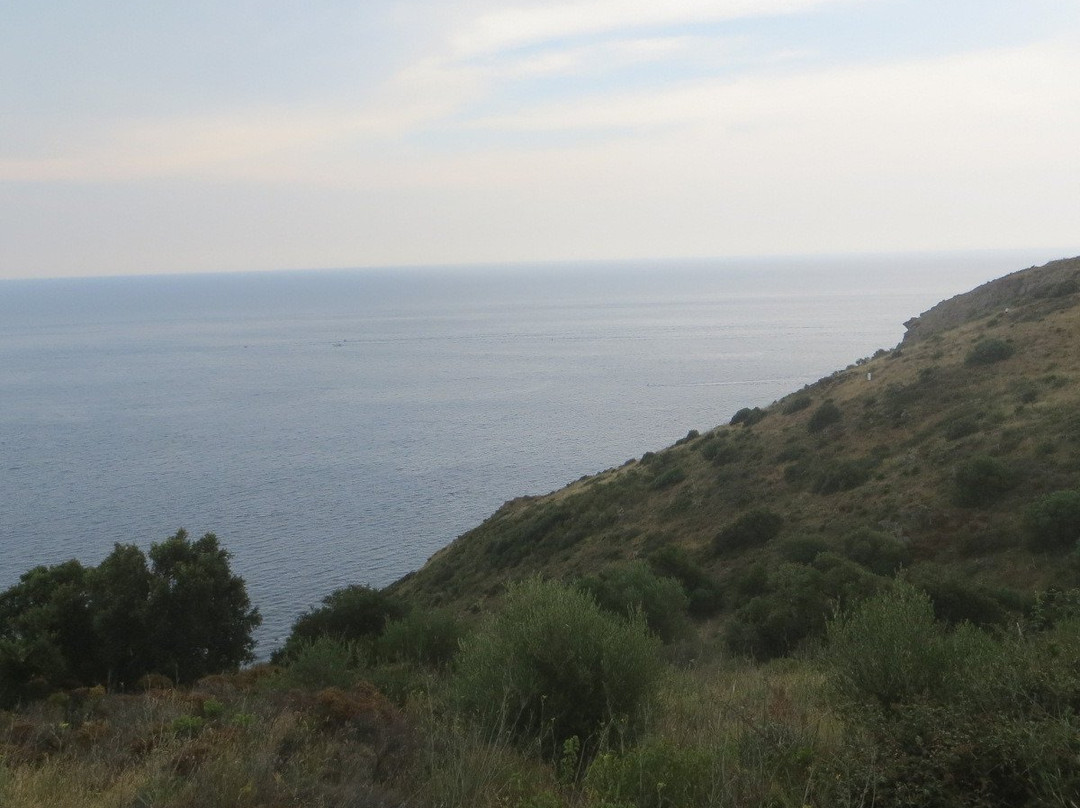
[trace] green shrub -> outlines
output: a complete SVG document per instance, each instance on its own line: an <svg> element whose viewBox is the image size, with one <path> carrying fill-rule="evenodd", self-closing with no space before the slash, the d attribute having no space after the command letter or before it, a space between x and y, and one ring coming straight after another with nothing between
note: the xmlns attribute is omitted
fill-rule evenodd
<svg viewBox="0 0 1080 808"><path fill-rule="evenodd" d="M453 683L456 702L466 714L476 717L492 734L507 731L524 740L542 739L549 749L558 749L566 739L575 736L593 750L604 732L617 723L633 732L642 707L651 699L661 668L660 644L639 615L628 621L602 610L586 592L564 585L535 578L509 585L501 611L463 642Z"/></svg>
<svg viewBox="0 0 1080 808"><path fill-rule="evenodd" d="M781 542L778 549L785 560L803 564L811 564L818 555L831 549L830 544L823 539L809 536L794 536Z"/></svg>
<svg viewBox="0 0 1080 808"><path fill-rule="evenodd" d="M317 690L329 687L348 688L356 682L365 655L355 641L349 641L330 636L319 636L312 639L295 641L290 646L288 655L281 660L283 667L281 686Z"/></svg>
<svg viewBox="0 0 1080 808"><path fill-rule="evenodd" d="M783 517L769 510L761 508L749 511L719 532L712 541L715 552L724 552L763 545L776 536L783 526Z"/></svg>
<svg viewBox="0 0 1080 808"><path fill-rule="evenodd" d="M1080 623L1066 622L1047 632L1010 633L998 639L966 623L952 632L933 618L928 597L912 588L901 587L861 605L854 612L830 625L829 659L844 699L844 715L864 732L849 734L850 739L861 737L867 745L848 757L855 763L846 774L851 796L864 795L869 784L877 804L914 807L929 805L976 807L1061 804L1060 795L1077 793L1080 780L1080 724L1075 711L1080 682L1075 662L1080 655Z"/></svg>
<svg viewBox="0 0 1080 808"><path fill-rule="evenodd" d="M225 704L214 698L208 698L203 701L201 707L201 713L204 718L211 720L216 720L223 717L225 710Z"/></svg>
<svg viewBox="0 0 1080 808"><path fill-rule="evenodd" d="M969 581L935 564L925 563L911 568L905 572L905 579L928 594L933 604L935 618L952 626L967 622L980 627L1001 626L1009 618L1009 611L997 594L986 587Z"/></svg>
<svg viewBox="0 0 1080 808"><path fill-rule="evenodd" d="M786 415L793 414L808 408L811 406L812 400L809 395L797 395L787 401L782 408L781 412Z"/></svg>
<svg viewBox="0 0 1080 808"><path fill-rule="evenodd" d="M96 567L85 567L75 559L52 566L38 566L21 575L18 583L0 595L0 707L57 689L100 684L130 686L147 674L166 673L184 683L252 661L252 631L261 621L258 611L250 606L244 581L230 572L230 554L221 547L216 535L209 533L192 542L183 529L164 541L151 545L148 555L134 545L119 545Z"/></svg>
<svg viewBox="0 0 1080 808"><path fill-rule="evenodd" d="M910 585L902 583L857 605L852 611L830 622L827 633L829 646L828 655L842 695L857 703L869 703L888 709L897 703L908 702L920 695L940 691L950 674L949 650L943 626L936 621L931 600L926 593Z"/></svg>
<svg viewBox="0 0 1080 808"><path fill-rule="evenodd" d="M702 456L715 466L719 467L738 459L740 455L739 449L726 439L726 435L723 433L704 442L701 447Z"/></svg>
<svg viewBox="0 0 1080 808"><path fill-rule="evenodd" d="M457 651L465 630L458 620L448 612L437 610L416 610L401 618L388 621L375 643L376 659L381 662L405 663L430 667L440 667L449 663Z"/></svg>
<svg viewBox="0 0 1080 808"><path fill-rule="evenodd" d="M175 718L171 723L170 728L175 735L188 738L197 736L204 728L205 722L202 717L193 715L186 715Z"/></svg>
<svg viewBox="0 0 1080 808"><path fill-rule="evenodd" d="M1038 386L1035 382L1027 378L1022 378L1015 381L1011 386L1014 393L1022 404L1028 404L1033 403L1038 399L1040 394Z"/></svg>
<svg viewBox="0 0 1080 808"><path fill-rule="evenodd" d="M1080 491L1070 490L1062 490L1043 496L1028 507L1025 513L1025 524L1027 535L1027 544L1032 549L1040 551L1050 551L1076 547L1080 539Z"/></svg>
<svg viewBox="0 0 1080 808"><path fill-rule="evenodd" d="M869 480L872 463L864 460L851 460L833 459L824 464L816 473L811 485L811 490L816 493L825 495L854 489L862 485Z"/></svg>
<svg viewBox="0 0 1080 808"><path fill-rule="evenodd" d="M334 591L323 599L322 605L303 614L294 622L290 635L284 647L275 657L288 657L294 645L324 637L329 637L344 641L372 640L382 632L388 620L399 619L405 615L407 610L404 604L385 592L367 586L355 585Z"/></svg>
<svg viewBox="0 0 1080 808"><path fill-rule="evenodd" d="M730 425L741 425L745 427L750 427L761 421L768 413L758 407L751 408L743 408L737 411L730 421Z"/></svg>
<svg viewBox="0 0 1080 808"><path fill-rule="evenodd" d="M722 586L725 599L725 606L729 609L735 609L745 604L754 597L765 594L769 591L770 570L773 566L762 559L752 564L734 567L727 572L723 579Z"/></svg>
<svg viewBox="0 0 1080 808"><path fill-rule="evenodd" d="M621 753L608 752L600 755L589 766L585 779L585 789L591 804L610 806L632 806L636 808L695 808L709 804L714 790L714 755L704 749L677 746L669 740L657 739L640 746L631 748Z"/></svg>
<svg viewBox="0 0 1080 808"><path fill-rule="evenodd" d="M791 444L782 449L776 456L776 462L783 463L797 461L803 458L807 455L807 448L798 444Z"/></svg>
<svg viewBox="0 0 1080 808"><path fill-rule="evenodd" d="M992 364L1010 358L1015 352L1015 347L1009 342L996 338L987 338L979 341L975 344L965 358L965 364L969 366Z"/></svg>
<svg viewBox="0 0 1080 808"><path fill-rule="evenodd" d="M949 420L944 424L943 431L943 436L950 441L954 441L975 433L979 431L979 423L973 416L961 416Z"/></svg>
<svg viewBox="0 0 1080 808"><path fill-rule="evenodd" d="M1080 589L1073 588L1069 589L1052 589L1037 593L1026 614L1026 623L1031 630L1042 631L1052 628L1060 623L1080 622Z"/></svg>
<svg viewBox="0 0 1080 808"><path fill-rule="evenodd" d="M911 548L908 542L891 535L863 527L847 534L842 540L843 554L878 575L891 576L902 566L911 562Z"/></svg>
<svg viewBox="0 0 1080 808"><path fill-rule="evenodd" d="M832 553L820 553L812 565L787 563L769 569L763 591L740 606L725 629L725 641L732 650L762 661L786 655L796 650L806 639L823 634L828 619L838 607L863 599L877 590L880 580L859 566Z"/></svg>
<svg viewBox="0 0 1080 808"><path fill-rule="evenodd" d="M1016 472L1002 461L988 456L976 456L960 464L955 471L954 480L954 502L963 507L978 507L993 503L1002 495L1014 488L1018 481Z"/></svg>
<svg viewBox="0 0 1080 808"><path fill-rule="evenodd" d="M833 401L827 400L820 405L812 414L807 423L807 430L811 433L819 432L831 425L837 423L842 420L842 412Z"/></svg>
<svg viewBox="0 0 1080 808"><path fill-rule="evenodd" d="M661 490L672 487L686 479L686 473L680 466L671 466L658 474L654 479L651 486L654 490Z"/></svg>
<svg viewBox="0 0 1080 808"><path fill-rule="evenodd" d="M670 577L659 578L644 562L637 561L609 568L598 575L583 578L578 585L592 596L600 607L621 616L632 618L637 612L643 616L649 629L667 645L687 636L691 628L687 614L688 598L680 582Z"/></svg>
<svg viewBox="0 0 1080 808"><path fill-rule="evenodd" d="M716 614L723 606L723 595L718 582L703 569L684 548L669 544L660 548L649 556L648 563L656 575L673 578L679 581L687 595L688 600L687 609L693 617L704 618Z"/></svg>
<svg viewBox="0 0 1080 808"><path fill-rule="evenodd" d="M684 437L676 441L674 445L678 446L683 445L692 441L700 437L700 432L695 429L691 429Z"/></svg>

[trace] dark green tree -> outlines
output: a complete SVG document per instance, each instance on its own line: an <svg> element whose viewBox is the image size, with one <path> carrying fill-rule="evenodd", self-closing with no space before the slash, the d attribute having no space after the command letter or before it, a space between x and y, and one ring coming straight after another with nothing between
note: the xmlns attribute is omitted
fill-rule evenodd
<svg viewBox="0 0 1080 808"><path fill-rule="evenodd" d="M23 698L42 694L55 687L77 684L93 673L96 648L91 628L89 597L86 588L86 569L77 561L71 560L55 566L38 566L23 574L19 583L0 595L0 704L9 705Z"/></svg>
<svg viewBox="0 0 1080 808"><path fill-rule="evenodd" d="M322 599L321 605L306 612L296 619L285 645L274 654L274 661L284 661L301 648L318 638L329 638L342 641L369 644L381 635L388 621L399 620L405 617L408 611L405 604L387 593L365 585L352 585L334 591Z"/></svg>
<svg viewBox="0 0 1080 808"><path fill-rule="evenodd" d="M230 554L221 548L215 535L209 532L195 542L188 541L186 530L181 530L165 541L152 545L149 554L152 578L147 605L149 627L154 639L152 646L152 670L166 674L181 682L192 681L205 675L234 667L253 658L254 641L250 632L262 622L258 610L251 608L243 579L232 574L229 565Z"/></svg>
<svg viewBox="0 0 1080 808"><path fill-rule="evenodd" d="M22 575L18 584L0 594L0 706L7 706L61 688L101 684L122 688L148 673L164 673L184 683L250 661L254 642L250 634L261 618L250 605L243 580L229 571L229 555L211 534L191 543L183 529L163 543L151 546L150 560L134 545L117 545L98 567L85 567L74 559L51 567L39 566Z"/></svg>
<svg viewBox="0 0 1080 808"><path fill-rule="evenodd" d="M116 544L112 553L97 567L89 571L88 580L92 609L92 628L97 639L100 667L94 678L105 682L111 687L122 687L133 682L152 669L155 639L151 634L149 623L149 598L152 579L145 554L137 546Z"/></svg>

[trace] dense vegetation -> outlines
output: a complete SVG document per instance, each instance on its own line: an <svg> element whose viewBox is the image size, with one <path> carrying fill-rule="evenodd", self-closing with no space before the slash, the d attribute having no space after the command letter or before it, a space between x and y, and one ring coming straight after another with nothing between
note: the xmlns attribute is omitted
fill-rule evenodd
<svg viewBox="0 0 1080 808"><path fill-rule="evenodd" d="M252 632L261 618L250 606L244 582L229 571L228 556L211 533L192 543L183 529L165 541L152 545L147 556L135 545L119 545L96 567L87 567L74 560L49 567L37 567L22 575L19 583L0 595L0 707L59 689L100 685L122 691L152 673L182 684L252 660Z"/></svg>
<svg viewBox="0 0 1080 808"><path fill-rule="evenodd" d="M0 715L0 804L15 806L519 806L523 808L676 808L683 806L1076 806L1080 787L1080 395L1076 382L1080 260L1022 273L940 305L909 325L910 338L767 407L742 409L726 424L543 497L515 500L387 591L358 586L339 590L300 618L271 664L235 670L248 655L254 614L212 535L192 545L182 533L151 549L149 563L135 547L120 546L96 569L72 563L31 571L0 600L0 693L12 709ZM215 607L228 632L209 630ZM139 676L146 693L130 695Z"/></svg>

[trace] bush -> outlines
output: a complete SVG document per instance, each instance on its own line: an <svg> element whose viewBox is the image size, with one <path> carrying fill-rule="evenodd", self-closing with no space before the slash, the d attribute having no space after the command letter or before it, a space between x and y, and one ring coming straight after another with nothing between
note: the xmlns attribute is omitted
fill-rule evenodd
<svg viewBox="0 0 1080 808"><path fill-rule="evenodd" d="M616 721L632 732L644 706L651 698L662 667L659 643L638 615L629 621L601 610L590 595L572 587L535 578L509 585L501 611L463 642L453 686L457 704L494 734L506 730L522 740L542 739L548 749L559 749L564 741L576 735L589 749L595 749L602 736Z"/></svg>
<svg viewBox="0 0 1080 808"><path fill-rule="evenodd" d="M736 425L740 424L746 427L750 427L759 422L766 417L767 412L757 407L751 408L743 408L737 411L730 421L730 425Z"/></svg>
<svg viewBox="0 0 1080 808"><path fill-rule="evenodd" d="M876 705L888 711L897 705L910 703L930 697L943 701L985 697L988 685L984 680L995 679L994 665L1000 660L1000 649L990 635L966 622L953 630L936 618L933 601L928 593L906 582L898 582L893 586L866 600L829 624L827 633L829 644L828 656L844 696L850 702Z"/></svg>
<svg viewBox="0 0 1080 808"><path fill-rule="evenodd" d="M713 541L714 551L721 552L763 545L776 536L783 526L783 517L767 509L755 509L744 514L717 534Z"/></svg>
<svg viewBox="0 0 1080 808"><path fill-rule="evenodd" d="M329 637L344 641L369 641L381 634L388 620L399 619L405 616L407 610L404 604L385 592L367 586L355 585L334 591L323 599L322 605L303 614L294 622L290 635L284 647L275 657L287 658L295 645L322 637Z"/></svg>
<svg viewBox="0 0 1080 808"><path fill-rule="evenodd" d="M810 395L797 395L786 402L783 406L781 412L786 415L793 414L808 408L811 406L812 401Z"/></svg>
<svg viewBox="0 0 1080 808"><path fill-rule="evenodd" d="M963 507L977 507L987 505L992 503L1015 486L1017 482L1017 476L1013 469L1001 461L988 456L978 456L968 460L957 467L954 477L954 502Z"/></svg>
<svg viewBox="0 0 1080 808"><path fill-rule="evenodd" d="M834 459L824 464L816 473L810 489L815 493L825 495L854 489L862 485L869 480L872 463L864 460L846 460Z"/></svg>
<svg viewBox="0 0 1080 808"><path fill-rule="evenodd" d="M833 401L829 400L821 404L812 414L807 423L807 430L811 433L819 432L831 425L839 422L842 418L842 414L840 410Z"/></svg>
<svg viewBox="0 0 1080 808"><path fill-rule="evenodd" d="M973 416L958 416L947 421L943 427L943 436L950 441L954 441L975 433L979 431L979 423Z"/></svg>
<svg viewBox="0 0 1080 808"><path fill-rule="evenodd" d="M739 447L732 445L731 441L727 440L725 433L721 433L703 442L700 449L703 457L715 466L720 467L738 459L740 455Z"/></svg>
<svg viewBox="0 0 1080 808"><path fill-rule="evenodd" d="M1080 539L1080 491L1070 490L1062 490L1043 496L1027 508L1025 515L1025 523L1028 545L1031 549L1041 551L1050 551L1076 547Z"/></svg>
<svg viewBox="0 0 1080 808"><path fill-rule="evenodd" d="M823 539L807 536L795 536L782 541L778 549L785 560L810 565L818 555L831 549L829 543Z"/></svg>
<svg viewBox="0 0 1080 808"><path fill-rule="evenodd" d="M838 607L863 599L877 590L880 580L856 564L832 553L818 554L813 565L786 563L769 570L761 593L752 597L737 610L725 631L725 641L732 650L759 660L765 660L793 653L806 639L823 634L828 619Z"/></svg>
<svg viewBox="0 0 1080 808"><path fill-rule="evenodd" d="M671 544L663 546L649 556L648 563L657 576L674 578L679 581L687 595L688 601L687 607L690 614L700 618L708 617L718 612L723 606L723 596L718 582L707 573L683 548Z"/></svg>
<svg viewBox="0 0 1080 808"><path fill-rule="evenodd" d="M1010 617L1006 602L1010 600L1010 590L993 591L982 585L970 581L936 564L922 563L905 571L904 577L906 581L926 592L932 601L936 619L950 625L959 625L966 622L981 627L1001 626Z"/></svg>
<svg viewBox="0 0 1080 808"><path fill-rule="evenodd" d="M667 645L684 637L691 631L687 614L688 598L680 583L672 577L658 578L645 563L637 561L607 569L598 575L582 579L578 585L592 596L600 607L617 615L630 618L638 612L643 616L649 629Z"/></svg>
<svg viewBox="0 0 1080 808"><path fill-rule="evenodd" d="M845 535L842 541L844 555L878 575L891 576L902 566L910 562L912 554L909 543L894 536L867 528L861 528Z"/></svg>
<svg viewBox="0 0 1080 808"><path fill-rule="evenodd" d="M886 709L897 703L910 701L917 696L940 690L949 673L948 649L942 625L935 620L932 602L927 594L906 583L898 585L860 604L852 611L829 623L827 633L829 645L828 655L843 697L858 703L871 703Z"/></svg>
<svg viewBox="0 0 1080 808"><path fill-rule="evenodd" d="M965 365L972 366L990 364L1005 360L1014 354L1015 348L1011 343L995 338L988 338L979 341L972 348L965 358Z"/></svg>
<svg viewBox="0 0 1080 808"><path fill-rule="evenodd" d="M375 643L375 655L379 662L403 663L438 668L449 663L458 650L464 631L462 625L450 613L438 610L428 611L416 610L401 618L388 621Z"/></svg>
<svg viewBox="0 0 1080 808"><path fill-rule="evenodd" d="M686 479L686 473L680 466L670 466L659 473L654 479L651 486L654 490L663 490L679 483Z"/></svg>
<svg viewBox="0 0 1080 808"><path fill-rule="evenodd" d="M1050 631L1003 636L1000 640L965 623L953 632L934 620L929 599L915 588L900 586L862 604L849 615L830 624L828 653L849 721L860 728L866 746L855 751L848 781L852 796L863 795L871 783L876 804L899 806L949 805L975 807L1058 804L1060 795L1075 793L1080 783L1080 724L1074 711L1080 683L1075 664L1080 648L1080 624L1067 622Z"/></svg>
<svg viewBox="0 0 1080 808"><path fill-rule="evenodd" d="M293 644L283 670L281 681L283 686L317 690L329 687L348 688L357 681L363 661L363 653L356 643L328 636L321 636L313 639L300 641Z"/></svg>
<svg viewBox="0 0 1080 808"><path fill-rule="evenodd" d="M1053 589L1037 593L1033 603L1031 603L1026 618L1026 623L1031 630L1044 631L1063 623L1075 623L1080 625L1080 588L1064 589Z"/></svg>
<svg viewBox="0 0 1080 808"><path fill-rule="evenodd" d="M695 429L691 429L684 437L676 441L674 445L678 446L683 445L692 441L700 437L700 432Z"/></svg>

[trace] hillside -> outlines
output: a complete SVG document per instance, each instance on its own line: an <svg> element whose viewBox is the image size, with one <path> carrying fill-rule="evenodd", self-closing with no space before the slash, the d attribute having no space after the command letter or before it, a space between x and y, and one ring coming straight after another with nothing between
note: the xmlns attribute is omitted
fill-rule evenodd
<svg viewBox="0 0 1080 808"><path fill-rule="evenodd" d="M0 804L12 808L146 806L165 808L414 808L714 808L778 806L877 808L1075 806L1080 789L1080 361L1080 258L1016 273L940 304L911 322L905 340L761 409L743 409L723 425L545 496L515 499L386 591L347 586L298 619L276 662L237 670L235 662L209 660L199 628L220 628L221 617L182 604L190 630L178 633L176 614L162 620L134 583L179 569L172 586L145 587L165 600L227 571L227 557L211 534L190 545L182 533L151 549L149 566L136 547L120 547L97 568L44 567L0 598L0 681ZM153 661L137 682L117 681L116 665L183 632L199 670ZM193 552L206 563L169 566L168 560ZM124 599L109 605L110 580ZM99 656L109 675L86 665ZM95 587L80 595L80 575Z"/></svg>
<svg viewBox="0 0 1080 808"><path fill-rule="evenodd" d="M906 324L908 332L898 348L880 351L766 407L737 413L731 424L688 436L671 447L577 482L547 496L514 499L391 588L396 593L429 605L478 610L509 581L536 573L570 580L631 559L651 560L657 570L688 575L715 597L701 612L720 615L744 600L732 591L747 586L746 577L784 561L809 562L817 552L831 551L850 560L867 541L899 559L915 575L964 580L966 585L1023 592L1075 583L1075 571L1056 554L1032 550L1025 538L1024 512L1038 497L1080 484L1080 315L1080 259L1074 258L1014 273L941 303ZM739 537L739 519L766 510L779 526L759 536Z"/></svg>

